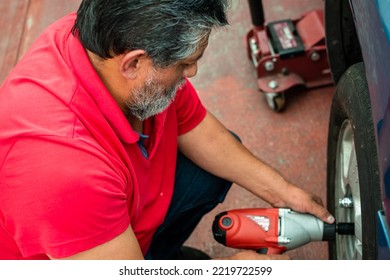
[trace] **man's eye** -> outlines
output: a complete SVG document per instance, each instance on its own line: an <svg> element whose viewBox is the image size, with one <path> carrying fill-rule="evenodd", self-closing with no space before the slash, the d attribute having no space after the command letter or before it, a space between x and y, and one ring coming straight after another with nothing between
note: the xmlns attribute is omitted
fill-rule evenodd
<svg viewBox="0 0 390 280"><path fill-rule="evenodd" d="M195 63L196 62L193 62L189 63L185 63L184 66L186 67L190 67L194 65Z"/></svg>

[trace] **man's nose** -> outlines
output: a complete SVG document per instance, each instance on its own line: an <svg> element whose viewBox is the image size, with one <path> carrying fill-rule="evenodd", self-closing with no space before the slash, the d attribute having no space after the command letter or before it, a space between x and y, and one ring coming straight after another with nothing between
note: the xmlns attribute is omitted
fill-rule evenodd
<svg viewBox="0 0 390 280"><path fill-rule="evenodd" d="M197 62L193 63L187 66L186 67L183 72L183 76L187 78L189 78L194 77L197 73L197 63L195 63Z"/></svg>

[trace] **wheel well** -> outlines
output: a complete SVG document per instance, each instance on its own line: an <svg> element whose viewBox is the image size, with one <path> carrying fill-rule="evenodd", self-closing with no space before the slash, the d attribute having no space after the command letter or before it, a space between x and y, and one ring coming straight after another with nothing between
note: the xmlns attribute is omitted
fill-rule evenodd
<svg viewBox="0 0 390 280"><path fill-rule="evenodd" d="M333 78L335 84L337 84L343 73L353 64L363 61L361 50L354 22L353 15L349 1L345 0L325 0L325 24L326 42L328 54L328 58Z"/></svg>

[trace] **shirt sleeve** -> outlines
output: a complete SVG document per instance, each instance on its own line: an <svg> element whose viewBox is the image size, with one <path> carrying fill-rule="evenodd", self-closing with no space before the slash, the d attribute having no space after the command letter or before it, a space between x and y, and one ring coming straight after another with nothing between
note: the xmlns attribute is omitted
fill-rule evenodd
<svg viewBox="0 0 390 280"><path fill-rule="evenodd" d="M178 123L178 131L179 135L185 134L194 128L203 120L207 113L206 109L199 98L198 94L188 79L186 83L178 92L175 100Z"/></svg>
<svg viewBox="0 0 390 280"><path fill-rule="evenodd" d="M31 138L18 140L14 145L2 167L2 174L7 174L6 178L0 176L2 192L0 202L6 221L6 229L19 247L24 258L41 254L45 254L55 258L64 258L104 243L114 238L126 230L130 223L127 202L127 188L125 177L113 163L109 155L105 154L83 141L50 136L36 139Z"/></svg>

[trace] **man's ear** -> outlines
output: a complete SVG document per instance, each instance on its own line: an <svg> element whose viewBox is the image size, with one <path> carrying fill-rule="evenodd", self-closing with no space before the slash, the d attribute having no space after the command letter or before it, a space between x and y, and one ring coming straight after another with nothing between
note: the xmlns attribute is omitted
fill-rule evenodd
<svg viewBox="0 0 390 280"><path fill-rule="evenodd" d="M143 50L132 50L134 51L130 51L124 55L121 61L120 67L120 71L123 77L127 79L132 79L136 78L140 65L140 59L142 59L146 57L146 52Z"/></svg>

